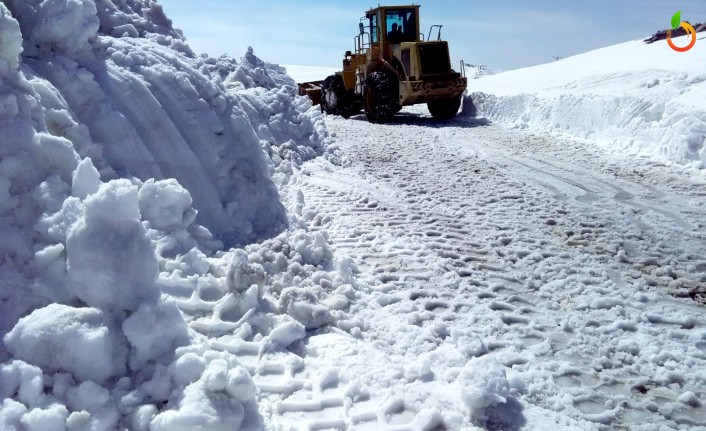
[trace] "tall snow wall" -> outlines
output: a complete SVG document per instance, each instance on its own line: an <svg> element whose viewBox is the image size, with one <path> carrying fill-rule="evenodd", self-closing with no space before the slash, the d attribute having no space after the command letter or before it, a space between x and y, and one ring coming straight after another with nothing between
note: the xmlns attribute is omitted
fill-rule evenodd
<svg viewBox="0 0 706 431"><path fill-rule="evenodd" d="M80 157L90 157L104 180L119 178L157 179L174 178L190 192L198 213L197 221L228 245L248 243L280 232L286 225L286 215L270 176L260 140L237 95L227 93L206 67L202 58L193 55L179 31L174 29L160 6L153 1L125 0L4 0L5 4L20 25L23 51L18 71L27 78L37 93L37 104L53 118L45 118L42 125L33 125L33 129L67 139Z"/></svg>

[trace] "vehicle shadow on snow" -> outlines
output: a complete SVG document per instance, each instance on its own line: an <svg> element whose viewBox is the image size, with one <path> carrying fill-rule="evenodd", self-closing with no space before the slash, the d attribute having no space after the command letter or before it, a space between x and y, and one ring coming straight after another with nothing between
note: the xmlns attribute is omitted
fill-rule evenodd
<svg viewBox="0 0 706 431"><path fill-rule="evenodd" d="M456 127L471 128L485 126L492 124L487 118L482 118L472 117L467 114L460 112L457 116L450 119L443 120L435 119L429 113L409 112L403 110L397 114L388 122L382 125L412 125L437 128ZM368 120L364 114L358 114L349 119L354 120L367 122Z"/></svg>
<svg viewBox="0 0 706 431"><path fill-rule="evenodd" d="M416 112L403 109L397 114L386 124L391 125L414 125L437 128L454 127L458 127L471 128L490 125L491 121L486 118L482 118L477 117L477 109L471 97L464 96L462 102L462 107L455 117L443 120L434 118L427 112ZM364 113L351 117L352 119L362 121L368 121Z"/></svg>
<svg viewBox="0 0 706 431"><path fill-rule="evenodd" d="M523 413L524 408L520 402L515 397L508 397L507 402L484 408L482 412L482 419L474 421L476 425L481 427L489 431L520 431L526 424L526 419Z"/></svg>

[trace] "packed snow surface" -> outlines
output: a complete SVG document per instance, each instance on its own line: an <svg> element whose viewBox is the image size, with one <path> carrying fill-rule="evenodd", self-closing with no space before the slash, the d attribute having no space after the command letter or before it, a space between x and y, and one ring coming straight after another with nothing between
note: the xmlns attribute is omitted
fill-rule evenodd
<svg viewBox="0 0 706 431"><path fill-rule="evenodd" d="M547 65L540 82L532 68L474 80L480 91L467 98L463 115L444 123L432 120L423 106L404 109L390 125L370 125L361 114L350 119L327 117L296 93L295 82L311 80L246 52L242 59L197 57L153 0L4 0L0 5L0 376L0 430L344 430L706 430L706 323L704 319L706 182L698 139L702 108L703 55L656 71L659 43L648 49L629 43ZM631 154L655 157L638 159L604 149L606 127L618 143L635 132ZM550 114L567 126L555 135L556 124L536 120ZM606 66L629 51L635 58L627 65ZM324 79L332 70L308 70L311 79ZM570 79L548 72L563 66L573 73ZM614 116L615 102L626 109L625 117Z"/></svg>

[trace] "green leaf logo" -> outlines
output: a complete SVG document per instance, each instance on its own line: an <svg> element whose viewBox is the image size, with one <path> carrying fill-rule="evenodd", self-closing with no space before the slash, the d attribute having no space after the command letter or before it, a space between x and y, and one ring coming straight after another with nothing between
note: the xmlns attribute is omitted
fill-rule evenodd
<svg viewBox="0 0 706 431"><path fill-rule="evenodd" d="M671 20L671 22L672 28L676 30L680 25L681 23L681 13L682 11L681 10L674 14L674 15Z"/></svg>

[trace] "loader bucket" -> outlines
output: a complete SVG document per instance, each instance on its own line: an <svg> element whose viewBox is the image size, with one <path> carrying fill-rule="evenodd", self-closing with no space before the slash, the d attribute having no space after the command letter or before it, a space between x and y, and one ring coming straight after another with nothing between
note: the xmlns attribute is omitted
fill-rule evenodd
<svg viewBox="0 0 706 431"><path fill-rule="evenodd" d="M311 105L316 105L320 104L321 100L321 87L324 81L313 81L302 83L298 83L298 87L299 95L304 96L308 96L313 104Z"/></svg>

